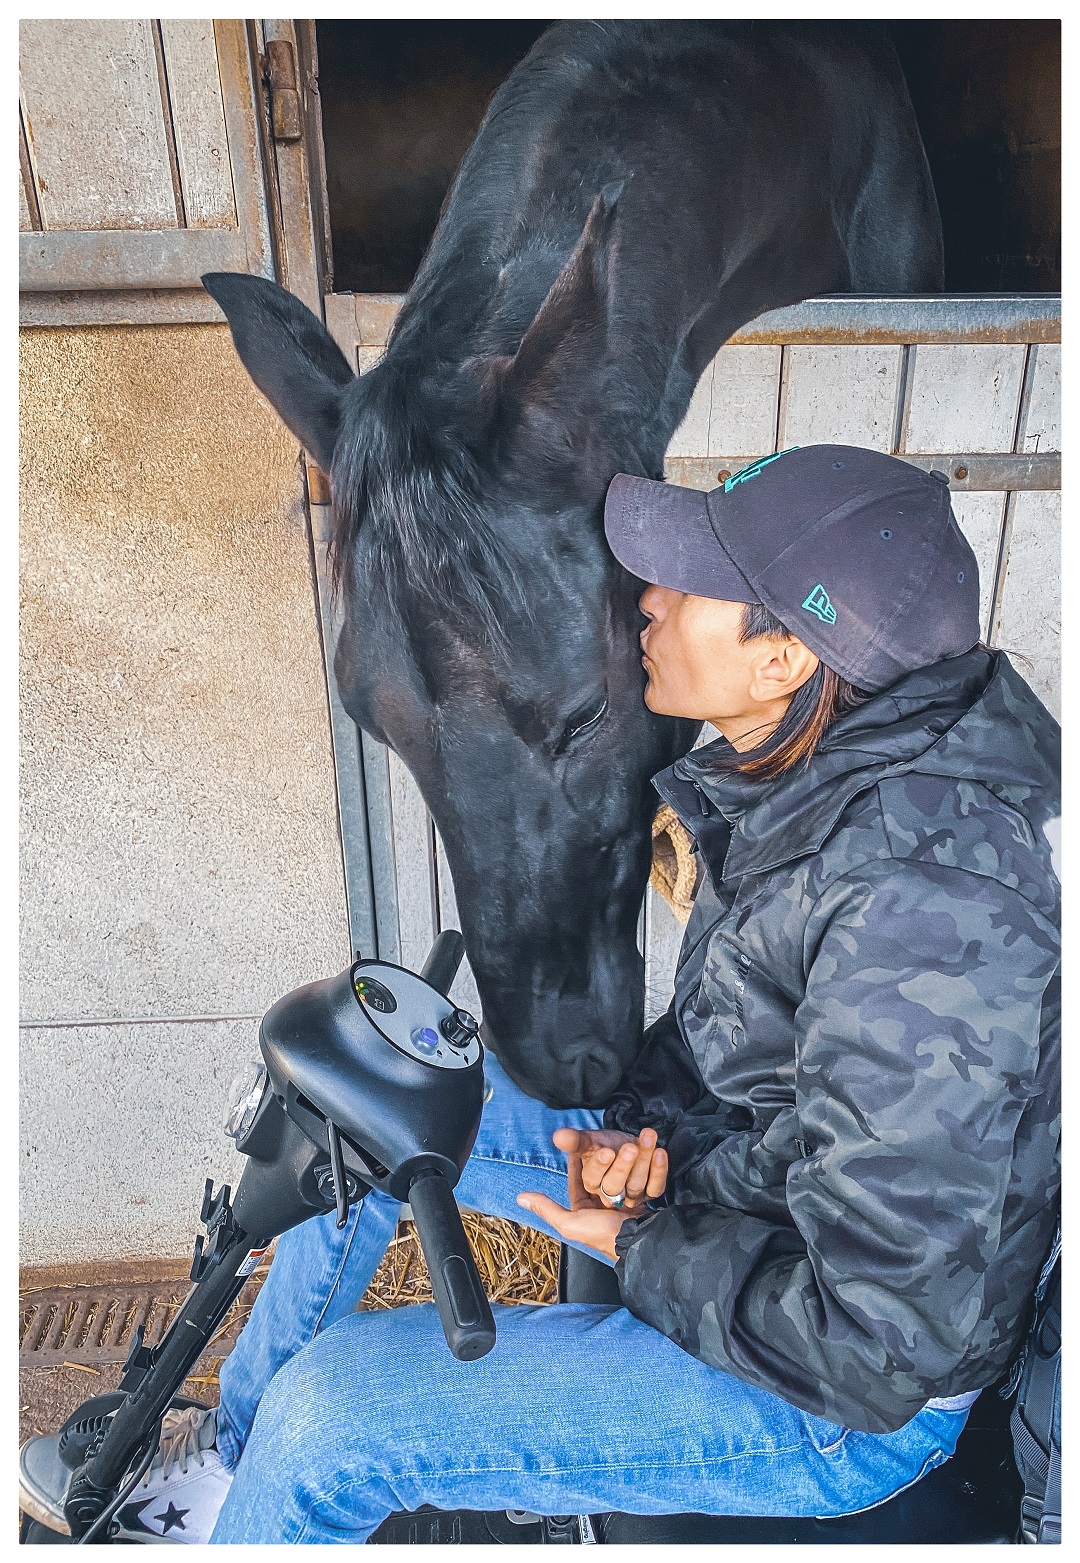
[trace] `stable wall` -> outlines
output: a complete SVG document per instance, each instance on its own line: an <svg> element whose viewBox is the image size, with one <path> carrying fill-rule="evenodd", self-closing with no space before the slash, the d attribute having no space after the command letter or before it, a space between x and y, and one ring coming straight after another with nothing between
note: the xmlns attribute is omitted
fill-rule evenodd
<svg viewBox="0 0 1080 1563"><path fill-rule="evenodd" d="M242 371L225 326L27 330L21 338L22 674L22 1261L41 1264L188 1251L203 1179L237 1172L220 1127L226 1087L256 1051L257 1017L288 988L341 968L349 954L327 708L297 446Z"/></svg>

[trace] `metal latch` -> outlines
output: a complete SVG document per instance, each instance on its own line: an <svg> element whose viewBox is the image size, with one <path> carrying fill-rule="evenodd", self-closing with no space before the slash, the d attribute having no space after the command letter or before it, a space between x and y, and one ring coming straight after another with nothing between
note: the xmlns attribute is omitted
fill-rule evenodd
<svg viewBox="0 0 1080 1563"><path fill-rule="evenodd" d="M302 121L295 52L292 42L282 39L268 41L265 54L262 58L262 74L270 95L271 127L274 140L289 142L301 140Z"/></svg>

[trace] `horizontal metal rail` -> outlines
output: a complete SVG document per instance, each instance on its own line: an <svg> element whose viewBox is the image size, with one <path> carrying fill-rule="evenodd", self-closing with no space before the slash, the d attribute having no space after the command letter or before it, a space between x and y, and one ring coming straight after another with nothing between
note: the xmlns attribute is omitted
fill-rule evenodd
<svg viewBox="0 0 1080 1563"><path fill-rule="evenodd" d="M947 473L953 491L1000 492L1056 491L1061 488L1061 457L1059 453L1026 454L968 453L916 454L897 451L899 458L922 469ZM729 457L720 456L694 457L673 456L664 461L667 480L689 487L711 489L762 456L762 452Z"/></svg>
<svg viewBox="0 0 1080 1563"><path fill-rule="evenodd" d="M210 295L191 286L183 289L148 288L83 290L73 292L25 291L20 294L19 323L21 327L46 327L225 323L225 316Z"/></svg>
<svg viewBox="0 0 1080 1563"><path fill-rule="evenodd" d="M833 295L810 298L796 305L762 314L738 330L729 340L732 345L888 344L911 345L927 343L1055 343L1061 340L1061 295L1056 293L1031 294L879 295ZM382 347L404 296L391 294L335 294L328 297L352 303L357 325L357 345Z"/></svg>
<svg viewBox="0 0 1080 1563"><path fill-rule="evenodd" d="M862 344L983 343L1055 343L1061 341L1061 299L1059 294L975 294L971 295L882 296L838 295L808 299L792 307L761 314L728 339L732 345Z"/></svg>
<svg viewBox="0 0 1080 1563"><path fill-rule="evenodd" d="M900 459L928 471L932 469L949 474L951 488L960 491L1018 492L1035 491L1055 491L1061 488L1061 453L999 454L974 453L970 454L928 455L899 452Z"/></svg>

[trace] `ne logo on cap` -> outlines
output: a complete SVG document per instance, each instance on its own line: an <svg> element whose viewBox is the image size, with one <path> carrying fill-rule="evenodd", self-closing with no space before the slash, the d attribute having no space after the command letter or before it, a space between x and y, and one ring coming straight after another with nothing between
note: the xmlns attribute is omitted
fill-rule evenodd
<svg viewBox="0 0 1080 1563"><path fill-rule="evenodd" d="M828 594L819 582L812 589L801 606L815 615L824 623L828 625L835 625L837 616Z"/></svg>

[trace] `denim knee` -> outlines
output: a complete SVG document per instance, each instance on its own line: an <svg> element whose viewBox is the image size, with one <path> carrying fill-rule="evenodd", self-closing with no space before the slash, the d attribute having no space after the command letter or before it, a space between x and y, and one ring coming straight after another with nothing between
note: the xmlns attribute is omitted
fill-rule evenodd
<svg viewBox="0 0 1080 1563"><path fill-rule="evenodd" d="M269 1461L278 1471L288 1471L297 1486L322 1486L327 1470L337 1467L340 1453L334 1449L335 1435L343 1435L354 1462L369 1418L356 1414L360 1408L354 1400L347 1406L338 1403L350 1380L355 1390L357 1375L342 1358L339 1327L332 1326L314 1339L279 1369L265 1391L258 1406L244 1452L245 1460L263 1465Z"/></svg>

